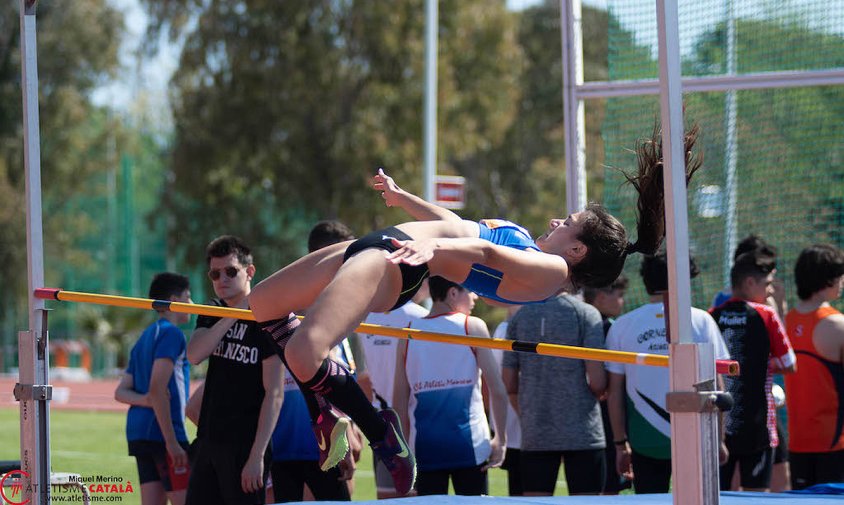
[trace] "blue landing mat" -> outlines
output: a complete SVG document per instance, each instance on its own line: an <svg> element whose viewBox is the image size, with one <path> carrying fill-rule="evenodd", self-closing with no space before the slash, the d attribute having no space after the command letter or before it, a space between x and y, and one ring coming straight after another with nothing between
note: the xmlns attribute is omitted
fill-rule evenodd
<svg viewBox="0 0 844 505"><path fill-rule="evenodd" d="M653 494L648 495L592 496L517 497L463 496L443 495L394 499L375 501L357 501L353 504L386 505L528 505L532 504L541 505L557 504L562 505L669 505L673 504L672 494ZM833 502L844 503L844 498L840 495L830 495L782 493L728 492L722 492L720 501L721 505L759 505L776 501L780 503L797 503L801 505L829 505ZM349 505L349 502L320 502L321 504L340 505Z"/></svg>

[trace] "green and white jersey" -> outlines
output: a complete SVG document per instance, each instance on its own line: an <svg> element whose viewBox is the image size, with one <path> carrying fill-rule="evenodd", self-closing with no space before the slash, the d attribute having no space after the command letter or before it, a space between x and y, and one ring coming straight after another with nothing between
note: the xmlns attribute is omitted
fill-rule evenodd
<svg viewBox="0 0 844 505"><path fill-rule="evenodd" d="M626 375L627 435L632 449L640 454L657 459L670 459L670 417L665 407L666 395L670 389L669 368L607 362L606 369L611 373ZM663 303L652 303L643 306L618 318L611 327L607 336L606 346L608 350L668 355L668 343L666 339L665 317ZM691 324L693 341L697 343L714 343L716 359L729 359L729 354L717 324L707 312L696 308L692 308Z"/></svg>

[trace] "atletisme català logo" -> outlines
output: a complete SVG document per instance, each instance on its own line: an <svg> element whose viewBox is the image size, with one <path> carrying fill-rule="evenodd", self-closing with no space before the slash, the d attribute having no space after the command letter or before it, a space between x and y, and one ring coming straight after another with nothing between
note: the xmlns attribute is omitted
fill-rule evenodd
<svg viewBox="0 0 844 505"><path fill-rule="evenodd" d="M3 475L2 479L0 479L0 495L4 501L12 505L24 505L30 502L30 499L23 499L23 480L29 478L30 474L22 470L13 470Z"/></svg>
<svg viewBox="0 0 844 505"><path fill-rule="evenodd" d="M131 481L124 482L124 478L120 476L98 475L83 476L79 475L69 475L67 483L57 484L51 484L50 489L51 495L80 494L80 487L84 486L91 496L91 502L98 501L96 495L121 495L134 493L135 489ZM13 470L0 477L0 498L10 505L27 505L32 499L23 497L37 493L37 485L31 483L30 474L22 470ZM121 500L117 497L111 497L108 501Z"/></svg>

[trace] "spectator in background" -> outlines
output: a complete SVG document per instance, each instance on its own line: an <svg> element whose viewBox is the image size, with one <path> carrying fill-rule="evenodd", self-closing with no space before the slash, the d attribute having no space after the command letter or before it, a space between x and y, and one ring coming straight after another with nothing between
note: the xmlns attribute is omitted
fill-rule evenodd
<svg viewBox="0 0 844 505"><path fill-rule="evenodd" d="M584 301L598 309L601 314L604 334L606 336L615 318L620 316L624 307L624 296L629 284L627 277L622 273L613 283L604 288L584 288L583 293ZM605 435L606 480L602 494L609 495L617 495L621 490L631 488L632 482L627 477L619 474L616 467L616 451L613 443L615 439L609 417L609 409L605 398L600 401L603 428Z"/></svg>
<svg viewBox="0 0 844 505"><path fill-rule="evenodd" d="M419 495L447 495L450 479L457 495L475 495L488 494L488 468L501 466L505 456L506 432L500 432L491 437L481 392L481 373L489 390L492 414L498 426L506 426L507 397L497 364L490 350L417 340L401 340L397 347L394 404L417 459L418 472L416 489ZM459 285L438 276L429 278L429 289L433 302L430 314L425 318L412 321L413 328L425 331L459 335L490 336L486 325L481 319L470 315L478 296Z"/></svg>
<svg viewBox="0 0 844 505"><path fill-rule="evenodd" d="M379 335L365 334L357 334L366 362L366 370L359 380L364 391L377 409L384 410L392 407L395 377L398 339ZM394 310L382 313L372 313L366 318L365 323L401 328L415 326L415 322L429 314L429 310L421 305L430 298L427 278L420 289L413 298L404 305ZM392 477L381 459L373 457L377 499L393 498L402 496L396 490Z"/></svg>
<svg viewBox="0 0 844 505"><path fill-rule="evenodd" d="M606 375L600 362L510 352L504 355L502 373L510 400L520 417L522 434L521 458L522 488L525 496L551 496L554 491L561 462L564 462L566 479L570 494L598 494L602 492L606 472L604 451L605 443L598 399L606 391ZM511 320L507 328L507 338L511 340L603 348L604 340L600 313L593 307L570 295L564 294L541 303L524 306Z"/></svg>
<svg viewBox="0 0 844 505"><path fill-rule="evenodd" d="M145 329L131 350L129 364L115 392L115 400L131 405L127 415L126 431L129 453L136 458L143 505L165 504L168 499L172 505L183 505L189 477L188 440L185 428L185 409L189 391L189 364L186 358L186 337L178 327L189 322L190 315L156 308L158 319ZM149 289L149 299L191 303L188 277L165 271L154 276Z"/></svg>
<svg viewBox="0 0 844 505"><path fill-rule="evenodd" d="M671 443L670 416L666 409L666 396L670 388L669 370L665 368L607 362L606 367L609 372L609 392L607 400L614 437L617 470L620 475L632 475L634 491L638 494L667 493L670 487L671 473ZM606 346L608 350L668 355L668 346L663 296L668 290L668 270L665 252L661 251L653 256L645 256L640 271L646 290L650 297L649 303L619 317L609 329ZM692 339L696 343L713 343L715 359L728 359L729 355L717 325L708 312L692 307L691 318ZM693 279L699 272L696 263L690 257L690 272ZM725 459L726 453L722 442L720 458Z"/></svg>
<svg viewBox="0 0 844 505"><path fill-rule="evenodd" d="M512 404L508 401L508 406L506 427L507 443L505 458L501 468L508 472L508 495L513 496L523 496L521 466L521 431L519 417ZM507 308L507 319L498 325L493 334L493 339L506 339L509 322L522 306L512 305ZM492 352L500 368L503 360L504 351L499 349L493 349ZM493 428L497 433L501 428L495 425L493 417Z"/></svg>
<svg viewBox="0 0 844 505"><path fill-rule="evenodd" d="M313 430L306 400L291 374L285 378L283 402L272 438L272 499L276 502L302 501L305 496L305 485L313 498L320 501L350 501L352 491L347 484L352 478L355 468L352 453L338 465L323 471L320 467L318 442ZM309 252L354 238L352 231L342 222L330 220L317 223L310 231L308 241ZM332 352L332 357L349 366L349 359L340 356L346 353L338 345ZM358 440L351 433L348 440ZM353 427L349 425L346 429L352 431Z"/></svg>
<svg viewBox="0 0 844 505"><path fill-rule="evenodd" d="M828 303L840 298L844 281L844 251L831 245L815 245L802 251L796 263L795 274L799 303L786 315L786 327L797 356L797 371L786 377L787 408L791 431L790 438L792 485L794 489L802 489L819 483L844 482L844 357L844 316Z"/></svg>
<svg viewBox="0 0 844 505"><path fill-rule="evenodd" d="M740 375L726 378L727 389L733 396L734 406L726 415L726 443L729 454L728 461L721 466L721 490L730 490L733 470L738 464L741 488L745 490L769 491L775 450L779 442L776 425L776 413L771 389L773 372L789 373L795 370L795 356L784 328L775 310L765 303L771 294L776 259L760 251L751 251L738 256L731 270L732 298L710 311L720 328L732 358L740 363Z"/></svg>
<svg viewBox="0 0 844 505"><path fill-rule="evenodd" d="M187 349L188 358L194 365L209 359L199 418L198 435L199 440L187 495L187 503L202 505L210 503L241 504L264 504L265 498L264 487L270 465L269 441L282 403L283 368L272 344L254 321L204 316L200 316ZM237 237L226 235L214 239L206 248L206 260L209 267L208 274L217 297L210 304L228 307L248 308L247 299L256 270L249 247Z"/></svg>
<svg viewBox="0 0 844 505"><path fill-rule="evenodd" d="M777 249L758 236L751 234L740 241L736 247L733 257L734 262L741 255L748 252L755 251L761 255L772 258L774 262L774 272L776 272L776 267ZM785 297L785 292L783 283L775 275L769 297L767 299L767 303L776 310L781 320L785 315L787 307ZM716 294L711 305L712 308L719 306L728 300L732 295L731 289L726 289Z"/></svg>
<svg viewBox="0 0 844 505"><path fill-rule="evenodd" d="M583 298L585 302L595 307L601 314L604 333L606 335L614 319L620 316L623 311L624 305L624 297L629 284L627 277L623 273L619 277L608 286L603 288L583 288Z"/></svg>
<svg viewBox="0 0 844 505"><path fill-rule="evenodd" d="M790 487L789 478L788 446L787 441L788 434L785 410L779 409L776 416L777 430L777 435L780 442L775 449L774 456L774 463L771 480L771 490L775 492L787 491ZM751 234L740 241L735 249L733 257L734 260L745 253L754 251L763 256L770 257L774 262L774 275L776 271L777 249L758 236ZM765 302L775 310L782 321L785 316L786 308L785 292L783 282L775 276L772 285L771 294ZM717 293L712 303L712 309L728 301L732 294L730 288ZM784 383L782 374L774 374L774 383L781 387ZM731 488L735 489L739 488L739 476L736 472L733 477Z"/></svg>
<svg viewBox="0 0 844 505"><path fill-rule="evenodd" d="M313 252L338 243L349 240L354 240L355 236L352 230L343 222L336 220L323 220L314 225L309 233L308 240L308 252Z"/></svg>

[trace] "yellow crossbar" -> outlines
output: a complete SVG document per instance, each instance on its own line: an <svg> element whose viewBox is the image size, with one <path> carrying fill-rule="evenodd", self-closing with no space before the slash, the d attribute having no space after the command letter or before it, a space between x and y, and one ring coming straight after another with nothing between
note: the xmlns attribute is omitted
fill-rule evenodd
<svg viewBox="0 0 844 505"><path fill-rule="evenodd" d="M428 341L511 351L531 353L559 357L665 367L669 367L669 357L664 355L605 350L555 344L530 342L470 336L463 336L431 332L410 328L400 328L362 323L355 330L360 333L373 334L398 338ZM37 298L131 308L167 310L174 312L249 320L256 320L251 310L139 298L68 291L54 288L39 288L34 291ZM738 362L730 360L716 360L717 373L736 376L739 372Z"/></svg>

